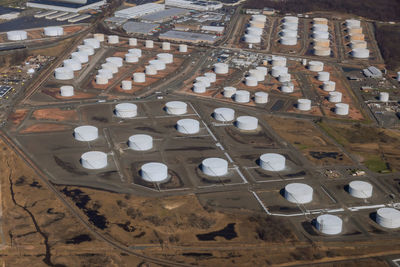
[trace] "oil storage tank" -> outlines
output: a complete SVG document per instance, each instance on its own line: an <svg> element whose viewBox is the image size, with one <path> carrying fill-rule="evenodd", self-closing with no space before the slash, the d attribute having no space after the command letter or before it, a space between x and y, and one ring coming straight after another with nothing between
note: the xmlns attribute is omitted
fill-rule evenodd
<svg viewBox="0 0 400 267"><path fill-rule="evenodd" d="M396 209L392 208L379 208L376 214L376 222L381 226L387 228L399 228L400 226L400 211Z"/></svg>
<svg viewBox="0 0 400 267"><path fill-rule="evenodd" d="M88 39L84 39L83 42L84 45L94 47L92 48L96 49L100 48L100 41L98 39L92 38L86 38Z"/></svg>
<svg viewBox="0 0 400 267"><path fill-rule="evenodd" d="M227 174L228 172L228 163L226 160L219 158L208 158L203 160L201 165L201 169L203 173L209 176L223 176Z"/></svg>
<svg viewBox="0 0 400 267"><path fill-rule="evenodd" d="M62 27L58 26L52 26L48 27L45 27L44 30L44 35L50 37L62 36L64 33L64 31Z"/></svg>
<svg viewBox="0 0 400 267"><path fill-rule="evenodd" d="M84 125L82 126L76 127L74 130L74 138L79 141L88 142L95 140L98 138L98 128L94 126L88 125Z"/></svg>
<svg viewBox="0 0 400 267"><path fill-rule="evenodd" d="M130 149L137 151L145 151L149 150L153 148L153 139L150 135L142 134L137 134L130 136L128 140L128 145Z"/></svg>
<svg viewBox="0 0 400 267"><path fill-rule="evenodd" d="M254 96L254 100L256 104L264 104L268 102L268 95L269 97L268 93L264 92L256 92Z"/></svg>
<svg viewBox="0 0 400 267"><path fill-rule="evenodd" d="M336 83L333 81L326 81L324 82L323 83L323 90L329 92L335 91Z"/></svg>
<svg viewBox="0 0 400 267"><path fill-rule="evenodd" d="M297 104L297 108L302 111L307 111L311 110L311 100L307 99L298 99Z"/></svg>
<svg viewBox="0 0 400 267"><path fill-rule="evenodd" d="M120 103L115 106L115 115L121 118L132 118L137 116L137 105L136 105L132 103Z"/></svg>
<svg viewBox="0 0 400 267"><path fill-rule="evenodd" d="M165 164L157 162L151 162L143 165L142 166L140 172L142 179L146 181L146 182L161 183L168 181L168 168Z"/></svg>
<svg viewBox="0 0 400 267"><path fill-rule="evenodd" d="M328 98L329 102L334 103L338 103L342 101L342 94L341 92L333 91L334 92L329 92L329 94Z"/></svg>
<svg viewBox="0 0 400 267"><path fill-rule="evenodd" d="M70 97L74 95L74 88L73 86L65 85L60 87L60 95L64 97Z"/></svg>
<svg viewBox="0 0 400 267"><path fill-rule="evenodd" d="M358 198L370 198L372 195L373 190L373 186L369 183L364 181L360 181L356 180L349 183L348 187L348 191L351 196Z"/></svg>
<svg viewBox="0 0 400 267"><path fill-rule="evenodd" d="M242 130L250 131L255 130L258 128L258 120L256 117L248 116L239 116L236 120L236 127Z"/></svg>
<svg viewBox="0 0 400 267"><path fill-rule="evenodd" d="M229 66L225 63L218 63L214 64L214 70L216 74L228 74L229 70Z"/></svg>
<svg viewBox="0 0 400 267"><path fill-rule="evenodd" d="M55 69L55 79L60 80L69 80L74 78L74 73L72 69L68 67L60 67Z"/></svg>
<svg viewBox="0 0 400 267"><path fill-rule="evenodd" d="M245 90L239 90L235 92L234 98L235 102L242 103L248 103L250 100L250 92L249 92Z"/></svg>
<svg viewBox="0 0 400 267"><path fill-rule="evenodd" d="M336 104L335 105L335 113L336 115L340 115L345 116L343 115L348 115L349 111L349 105L345 103L338 103Z"/></svg>
<svg viewBox="0 0 400 267"><path fill-rule="evenodd" d="M298 204L305 204L311 202L313 199L313 188L306 184L300 183L292 183L285 186L284 195L286 199L290 202Z"/></svg>
<svg viewBox="0 0 400 267"><path fill-rule="evenodd" d="M223 88L223 93L224 97L229 98L230 98L235 95L235 94L237 90L235 87L228 86Z"/></svg>
<svg viewBox="0 0 400 267"><path fill-rule="evenodd" d="M192 119L182 119L177 121L176 127L178 131L179 132L185 134L195 134L199 132L200 130L200 125L199 121Z"/></svg>
<svg viewBox="0 0 400 267"><path fill-rule="evenodd" d="M187 105L185 102L179 101L171 101L166 103L165 108L167 113L173 115L182 115L187 113Z"/></svg>
<svg viewBox="0 0 400 267"><path fill-rule="evenodd" d="M261 155L259 159L259 165L260 165L262 169L269 171L281 171L285 169L286 162L286 158L282 155L274 153L267 153L262 155Z"/></svg>
<svg viewBox="0 0 400 267"><path fill-rule="evenodd" d="M7 39L11 41L19 41L26 40L27 38L27 32L22 30L18 30L14 31L11 31L7 32Z"/></svg>
<svg viewBox="0 0 400 267"><path fill-rule="evenodd" d="M99 151L88 151L90 152L83 153L81 156L81 163L84 168L89 169L101 169L107 167L108 164L107 159L107 154L103 152Z"/></svg>
<svg viewBox="0 0 400 267"><path fill-rule="evenodd" d="M337 216L328 214L324 214L317 217L316 222L316 227L321 233L329 235L334 235L338 234L342 232L342 225L343 223L341 218Z"/></svg>
<svg viewBox="0 0 400 267"><path fill-rule="evenodd" d="M235 117L235 112L233 109L229 108L225 108L221 107L223 108L218 108L214 109L213 116L216 120L223 122L233 121Z"/></svg>

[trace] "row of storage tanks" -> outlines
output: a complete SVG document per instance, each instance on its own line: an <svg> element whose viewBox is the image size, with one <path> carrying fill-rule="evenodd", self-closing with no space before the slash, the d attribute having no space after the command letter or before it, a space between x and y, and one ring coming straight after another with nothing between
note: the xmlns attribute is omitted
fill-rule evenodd
<svg viewBox="0 0 400 267"><path fill-rule="evenodd" d="M358 58L362 59L369 58L370 52L368 48L367 47L367 43L365 40L365 34L364 36L363 31L360 20L351 19L345 20L346 32L347 30L349 41L350 39L351 54L354 58Z"/></svg>
<svg viewBox="0 0 400 267"><path fill-rule="evenodd" d="M298 17L290 16L285 16L282 21L281 27L282 29L280 33L280 40L279 40L282 45L285 45L292 46L297 44L298 28L298 24L299 20Z"/></svg>
<svg viewBox="0 0 400 267"><path fill-rule="evenodd" d="M250 45L257 44L261 43L262 34L264 29L267 18L265 15L252 15L244 36L244 41Z"/></svg>
<svg viewBox="0 0 400 267"><path fill-rule="evenodd" d="M7 39L10 41L20 41L28 39L28 34L26 31L22 30L16 30L14 31L10 31L6 33L7 35ZM64 34L64 30L63 27L57 26L49 26L51 27L47 27L43 28L43 33L45 37L54 37L61 36Z"/></svg>
<svg viewBox="0 0 400 267"><path fill-rule="evenodd" d="M331 52L329 35L329 31L328 20L325 18L314 18L313 21L312 33L313 39L313 53L318 56L330 56Z"/></svg>

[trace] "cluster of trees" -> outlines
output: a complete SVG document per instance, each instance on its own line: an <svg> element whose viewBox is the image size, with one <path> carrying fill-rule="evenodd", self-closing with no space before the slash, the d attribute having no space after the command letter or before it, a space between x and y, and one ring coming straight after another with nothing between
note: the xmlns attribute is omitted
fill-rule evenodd
<svg viewBox="0 0 400 267"><path fill-rule="evenodd" d="M283 12L284 13L303 13L317 11L328 11L352 14L375 20L386 21L400 21L400 0L364 0L360 1L356 0L313 0L315 1L305 0L249 0L245 5L246 8L259 8L270 7Z"/></svg>
<svg viewBox="0 0 400 267"><path fill-rule="evenodd" d="M381 52L386 64L386 67L391 70L400 70L400 26L396 25L386 25L382 26L376 26L376 38Z"/></svg>

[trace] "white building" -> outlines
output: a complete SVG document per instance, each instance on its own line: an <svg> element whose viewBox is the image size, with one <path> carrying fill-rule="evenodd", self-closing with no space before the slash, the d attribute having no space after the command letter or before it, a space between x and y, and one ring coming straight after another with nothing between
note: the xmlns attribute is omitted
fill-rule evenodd
<svg viewBox="0 0 400 267"><path fill-rule="evenodd" d="M90 9L95 9L100 7L105 4L106 4L106 0L81 1L77 0L63 0L58 1L54 0L52 1L48 1L32 0L31 2L27 2L26 5L27 7L40 8L38 9L52 10L68 12L76 13Z"/></svg>
<svg viewBox="0 0 400 267"><path fill-rule="evenodd" d="M201 30L209 32L214 32L222 34L223 33L225 28L224 27L216 26L208 26L206 25L201 27Z"/></svg>
<svg viewBox="0 0 400 267"><path fill-rule="evenodd" d="M210 11L219 9L223 7L223 5L221 2L215 1L194 0L165 0L165 5L170 6L178 7L188 9L190 9L202 11Z"/></svg>
<svg viewBox="0 0 400 267"><path fill-rule="evenodd" d="M141 5L120 10L116 12L115 13L115 17L128 18L126 19L138 18L143 16L149 14L161 11L165 9L165 5L161 4L149 3Z"/></svg>

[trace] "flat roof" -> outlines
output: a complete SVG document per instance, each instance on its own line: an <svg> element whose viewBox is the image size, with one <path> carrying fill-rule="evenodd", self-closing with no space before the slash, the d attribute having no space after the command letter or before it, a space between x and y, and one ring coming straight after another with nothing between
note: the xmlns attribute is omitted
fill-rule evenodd
<svg viewBox="0 0 400 267"><path fill-rule="evenodd" d="M171 8L167 9L150 14L146 15L140 18L143 20L155 22L162 21L168 18L175 16L181 16L186 14L189 13L189 10L180 8Z"/></svg>
<svg viewBox="0 0 400 267"><path fill-rule="evenodd" d="M103 0L86 0L88 1L84 4L74 3L61 2L59 1L45 0L31 0L33 1L29 1L29 3L41 4L43 5L56 6L60 7L73 8L75 9L84 7L98 2L100 2Z"/></svg>
<svg viewBox="0 0 400 267"><path fill-rule="evenodd" d="M151 23L139 22L135 22L129 21L122 26L125 31L129 34L130 33L137 33L146 34L150 32L159 26L159 24Z"/></svg>
<svg viewBox="0 0 400 267"><path fill-rule="evenodd" d="M187 32L171 30L165 33L161 34L160 33L160 37L167 38L175 39L179 39L183 41L198 42L204 41L209 42L214 42L219 38L215 35L205 34L201 33Z"/></svg>
<svg viewBox="0 0 400 267"><path fill-rule="evenodd" d="M1 85L0 86L0 97L2 97L8 93L12 88L11 86Z"/></svg>

